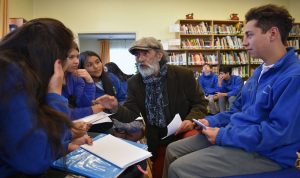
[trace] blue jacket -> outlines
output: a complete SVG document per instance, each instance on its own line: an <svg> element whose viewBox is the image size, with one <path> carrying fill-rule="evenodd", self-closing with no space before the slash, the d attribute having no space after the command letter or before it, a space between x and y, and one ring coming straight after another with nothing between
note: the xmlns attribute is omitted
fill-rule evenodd
<svg viewBox="0 0 300 178"><path fill-rule="evenodd" d="M212 95L216 94L218 87L218 79L217 75L212 72L210 74L206 76L204 73L200 76L198 78L198 82L202 89L203 89L204 93L206 96L211 95Z"/></svg>
<svg viewBox="0 0 300 178"><path fill-rule="evenodd" d="M233 96L237 96L238 94L241 90L243 86L243 81L241 77L233 75L231 75L229 80L223 80L222 83L222 87L218 87L218 91L223 93L227 93L227 95L228 97Z"/></svg>
<svg viewBox="0 0 300 178"><path fill-rule="evenodd" d="M95 87L94 83L87 83L82 79L84 78L77 77L68 72L66 74L65 72L66 84L63 86L62 91L62 95L67 98L68 98L70 107L71 108L70 115L71 119L74 120L93 114L93 112L91 106L92 100L94 100L95 96Z"/></svg>
<svg viewBox="0 0 300 178"><path fill-rule="evenodd" d="M127 81L123 81L123 82L115 75L109 72L108 74L109 74L108 76L110 80L111 80L114 87L116 91L116 97L118 101L118 102L122 103L124 102L126 98L127 88Z"/></svg>
<svg viewBox="0 0 300 178"><path fill-rule="evenodd" d="M118 102L122 103L124 102L126 98L127 86L127 82L121 82L119 78L115 75L113 73L107 72L107 75L113 86L114 91ZM96 91L95 98L97 98L105 94L106 94L103 88L101 89L97 87L96 86Z"/></svg>
<svg viewBox="0 0 300 178"><path fill-rule="evenodd" d="M300 62L293 49L289 49L288 53L275 63L273 67L262 76L258 84L258 79L263 66L258 67L251 78L247 81L240 94L236 99L229 111L206 117L211 127L221 127L216 137L216 144L220 145L238 147L250 152L256 152L276 162L284 168L293 167L297 157L296 153L300 148L300 108Z"/></svg>
<svg viewBox="0 0 300 178"><path fill-rule="evenodd" d="M26 174L33 175L41 174L47 170L54 160L56 160L60 155L54 154L49 140L44 130L40 128L36 128L35 124L37 117L32 113L35 113L35 107L30 107L28 102L29 98L25 92L22 90L15 93L10 100L6 101L2 99L0 101L0 123L1 127L0 132L0 137L2 142L0 145L0 177L12 176L18 172L22 172ZM62 112L68 114L68 101L60 95L52 93L46 96L46 101L50 107ZM7 76L5 86L1 86L1 89L5 91L11 91L14 86L14 83L22 81L20 69L16 67L10 73L9 75L13 74L12 78ZM71 132L66 128L62 141L62 142L66 150L71 137Z"/></svg>

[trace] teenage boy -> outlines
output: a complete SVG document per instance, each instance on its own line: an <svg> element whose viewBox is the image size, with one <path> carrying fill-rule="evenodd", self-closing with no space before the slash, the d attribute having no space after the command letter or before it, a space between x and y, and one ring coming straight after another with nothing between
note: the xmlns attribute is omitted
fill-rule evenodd
<svg viewBox="0 0 300 178"><path fill-rule="evenodd" d="M223 112L213 116L208 116L199 120L209 127L202 130L202 134L187 138L170 144L167 149L165 160L164 173L164 177L176 178L181 177L219 177L250 174L274 171L294 167L297 157L296 153L300 147L300 136L299 132L300 124L300 91L300 67L300 62L294 50L285 46L288 35L292 27L293 18L285 8L274 5L267 5L250 9L246 16L245 34L243 44L253 58L262 58L264 63L256 69L252 77L247 81L240 94L238 95L229 112Z"/></svg>
<svg viewBox="0 0 300 178"><path fill-rule="evenodd" d="M235 100L237 95L238 95L241 90L243 86L243 81L241 77L233 75L231 75L232 69L229 67L222 66L219 68L218 85L218 92L216 92L215 97L216 98L218 99L219 109L220 107L220 112L226 111L227 106L227 102L229 106L228 108L230 108Z"/></svg>
<svg viewBox="0 0 300 178"><path fill-rule="evenodd" d="M198 77L198 82L201 87L202 88L205 95L205 99L208 100L209 104L208 102L209 109L211 114L215 114L219 111L217 111L217 107L215 101L218 98L214 95L217 93L218 85L218 76L214 73L213 73L210 65L208 64L204 64L202 70L202 75Z"/></svg>

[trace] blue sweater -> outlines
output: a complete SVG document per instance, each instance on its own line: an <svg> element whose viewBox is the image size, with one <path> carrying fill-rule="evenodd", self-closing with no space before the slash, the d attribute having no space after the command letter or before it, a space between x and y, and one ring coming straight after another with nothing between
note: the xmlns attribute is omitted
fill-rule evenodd
<svg viewBox="0 0 300 178"><path fill-rule="evenodd" d="M233 96L237 96L238 94L241 90L243 86L243 81L241 77L233 75L231 75L229 80L223 80L222 83L222 87L218 87L218 91L223 93L227 93L227 95L228 97Z"/></svg>
<svg viewBox="0 0 300 178"><path fill-rule="evenodd" d="M77 77L68 72L66 74L65 72L66 84L63 86L62 91L62 95L67 98L68 98L69 102L72 106L70 110L70 117L73 121L74 120L93 114L93 112L91 106L92 100L94 100L95 96L95 87L94 83L87 83L82 79L84 78Z"/></svg>
<svg viewBox="0 0 300 178"><path fill-rule="evenodd" d="M300 147L300 108L300 62L293 49L289 49L287 54L274 64L274 66L262 76L258 84L258 79L263 66L258 67L251 78L247 81L240 94L228 112L220 113L214 116L210 116L206 117L211 127L221 127L216 138L216 144L220 145L238 147L250 152L256 152L276 162L284 168L293 167L297 157L296 153Z"/></svg>
<svg viewBox="0 0 300 178"><path fill-rule="evenodd" d="M0 177L5 177L13 175L19 172L31 175L35 175L40 174L46 171L54 160L56 160L60 155L56 155L51 148L50 140L48 138L44 130L40 128L35 128L34 124L36 121L36 116L33 114L35 109L34 107L30 107L28 102L29 98L23 90L19 92L15 93L9 101L0 100L0 123L1 127L0 131L0 135L2 143L0 145ZM47 95L46 101L50 107L62 112L68 114L68 109L67 100L61 96L53 93ZM9 75L13 74L12 78L7 76L5 86L1 86L1 88L5 87L4 91L10 91L14 83L21 81L21 70L15 67L10 73ZM66 149L71 138L71 134L67 128L64 135L62 138L62 143L64 144L64 148Z"/></svg>
<svg viewBox="0 0 300 178"><path fill-rule="evenodd" d="M118 102L122 103L124 102L126 98L127 88L127 82L121 82L119 78L115 75L113 73L107 72L107 75L113 86L116 97L118 101ZM103 88L96 87L96 91L95 98L97 98L106 94Z"/></svg>
<svg viewBox="0 0 300 178"><path fill-rule="evenodd" d="M198 78L198 82L202 89L203 89L204 93L206 96L211 95L212 95L216 94L218 87L218 79L217 75L212 72L210 74L206 76L204 73L200 76Z"/></svg>

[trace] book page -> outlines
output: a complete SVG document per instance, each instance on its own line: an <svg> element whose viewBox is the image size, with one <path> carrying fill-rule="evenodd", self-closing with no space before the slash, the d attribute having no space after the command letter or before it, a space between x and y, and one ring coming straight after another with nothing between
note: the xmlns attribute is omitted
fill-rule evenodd
<svg viewBox="0 0 300 178"><path fill-rule="evenodd" d="M93 114L80 119L75 120L74 122L78 122L80 121L87 122L91 124L97 124L107 122L112 122L112 121L108 116L112 115L110 114L108 114L104 112L98 112L100 113Z"/></svg>
<svg viewBox="0 0 300 178"><path fill-rule="evenodd" d="M180 126L182 122L181 118L179 114L176 114L171 122L172 123L169 123L168 127L167 125L168 132L166 136L161 139L163 139L175 133L176 131Z"/></svg>
<svg viewBox="0 0 300 178"><path fill-rule="evenodd" d="M108 161L121 168L125 168L131 165L141 161L148 158L152 156L153 155L149 152L120 139L111 135L107 135L93 142L93 145L82 145L81 147L94 154Z"/></svg>

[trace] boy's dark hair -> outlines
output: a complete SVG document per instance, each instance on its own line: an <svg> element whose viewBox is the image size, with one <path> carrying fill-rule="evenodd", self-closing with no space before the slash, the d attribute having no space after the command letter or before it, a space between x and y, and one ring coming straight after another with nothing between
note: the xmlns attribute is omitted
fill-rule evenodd
<svg viewBox="0 0 300 178"><path fill-rule="evenodd" d="M281 40L283 44L285 44L289 33L292 27L292 24L294 20L290 14L289 13L287 9L282 6L277 6L272 4L268 4L263 6L252 8L249 10L245 16L246 22L248 22L252 20L257 20L256 26L262 29L263 33L266 33L270 28L274 26L278 28L281 36Z"/></svg>
<svg viewBox="0 0 300 178"><path fill-rule="evenodd" d="M231 75L232 72L232 68L230 67L224 66L220 66L219 71L219 73L223 72L224 73L229 73Z"/></svg>
<svg viewBox="0 0 300 178"><path fill-rule="evenodd" d="M212 68L212 66L210 64L206 63L202 66L204 67L205 66L209 66L207 67Z"/></svg>

